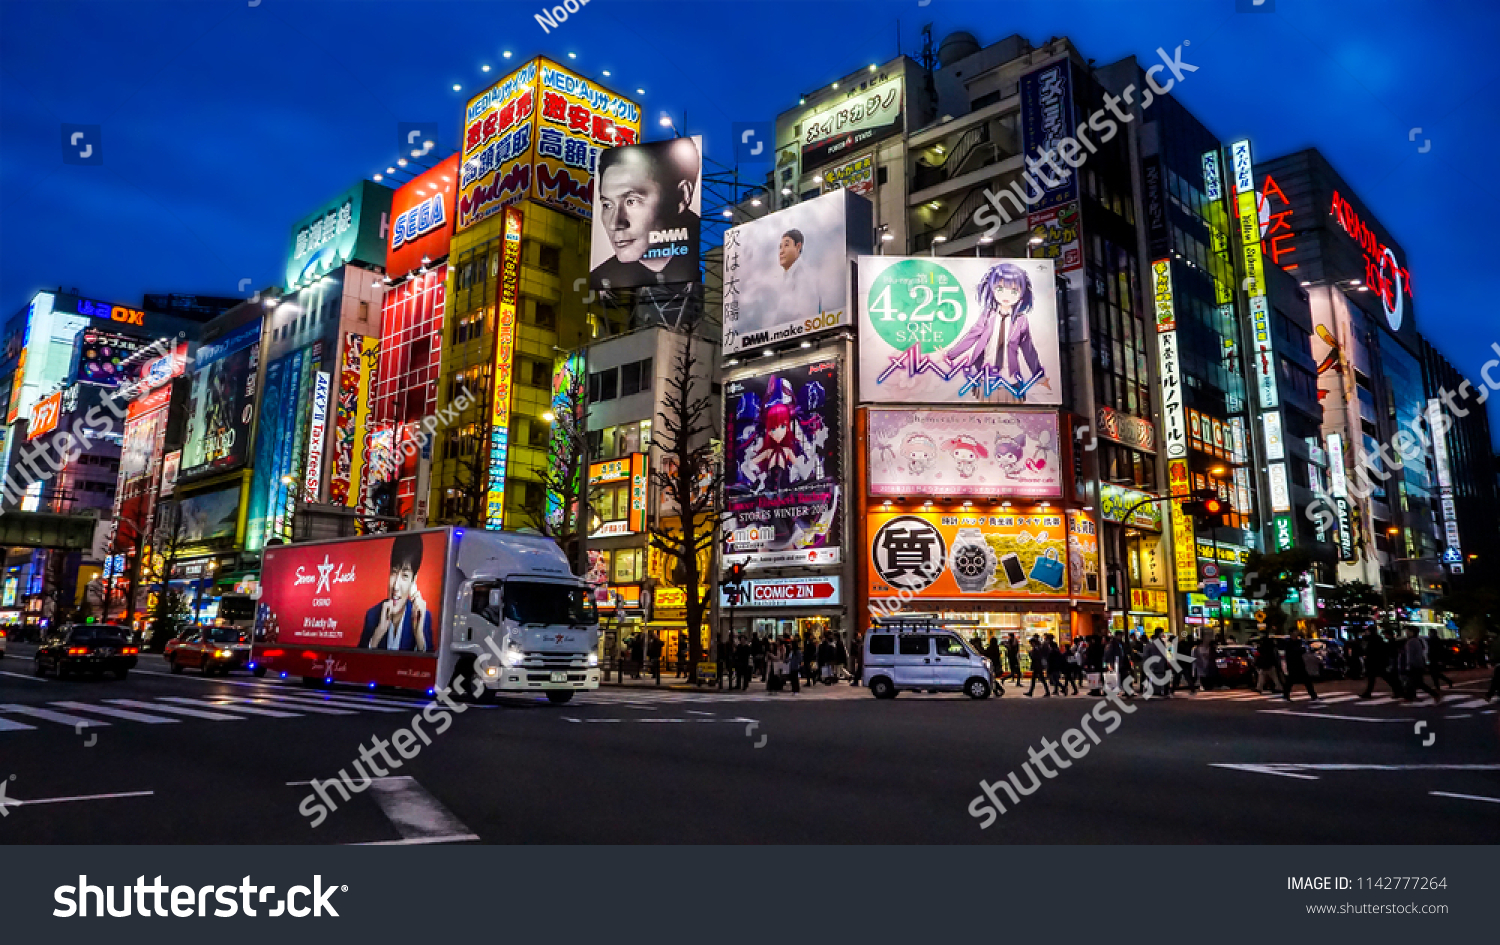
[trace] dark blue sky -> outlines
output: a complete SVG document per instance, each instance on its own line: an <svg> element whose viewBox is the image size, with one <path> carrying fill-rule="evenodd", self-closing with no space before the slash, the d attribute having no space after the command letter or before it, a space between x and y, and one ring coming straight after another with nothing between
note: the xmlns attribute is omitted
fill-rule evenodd
<svg viewBox="0 0 1500 945"><path fill-rule="evenodd" d="M501 50L513 50L512 63L543 52L628 94L642 87L649 135L664 111L705 137L709 156L731 164L730 127L735 122L769 120L806 92L899 51L917 54L921 24L931 22L937 39L963 28L987 44L1017 31L1037 43L1065 34L1098 63L1191 41L1182 58L1201 68L1173 91L1222 140L1248 136L1261 157L1317 146L1408 251L1420 328L1475 382L1500 328L1484 279L1494 273L1494 241L1484 220L1500 214L1493 163L1500 144L1495 97L1500 94L1500 5L1491 0L1402 2L1356 0L1266 0L1274 13L1235 13L1236 0L1181 2L962 0L853 0L838 2L593 0L547 36L533 18L543 3L225 1L188 3L0 2L0 313L15 313L37 289L64 285L112 301L138 301L145 290L234 295L241 278L255 287L280 282L290 223L357 179L384 169L395 158L397 122L439 121L442 153L456 148L462 100L504 68ZM62 164L62 123L102 125L102 166Z"/></svg>

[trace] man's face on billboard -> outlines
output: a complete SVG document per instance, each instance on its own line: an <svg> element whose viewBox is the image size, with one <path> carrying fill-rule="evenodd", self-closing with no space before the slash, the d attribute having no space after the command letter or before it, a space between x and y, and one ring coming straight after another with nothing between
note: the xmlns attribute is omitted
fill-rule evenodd
<svg viewBox="0 0 1500 945"><path fill-rule="evenodd" d="M390 574L389 587L389 599L394 602L403 603L410 598L414 589L415 573L409 562L403 562L393 566Z"/></svg>
<svg viewBox="0 0 1500 945"><path fill-rule="evenodd" d="M627 263L638 261L649 248L649 234L658 216L662 199L661 189L650 173L649 165L644 160L628 159L605 170L600 182L600 200L605 230L618 260Z"/></svg>
<svg viewBox="0 0 1500 945"><path fill-rule="evenodd" d="M784 235L780 239L778 251L778 262L784 270L789 268L799 258L802 248L789 236Z"/></svg>

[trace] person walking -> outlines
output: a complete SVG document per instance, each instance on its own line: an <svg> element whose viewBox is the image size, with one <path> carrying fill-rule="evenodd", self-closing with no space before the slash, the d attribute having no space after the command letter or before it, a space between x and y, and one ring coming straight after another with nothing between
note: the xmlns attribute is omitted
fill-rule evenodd
<svg viewBox="0 0 1500 945"><path fill-rule="evenodd" d="M1453 681L1442 671L1447 660L1447 650L1444 644L1439 641L1433 631L1429 630L1427 645L1429 671L1435 688L1441 689L1443 683L1446 683L1449 689L1453 689Z"/></svg>
<svg viewBox="0 0 1500 945"><path fill-rule="evenodd" d="M734 646L731 634L726 634L720 643L717 653L717 679L716 689L724 689L726 674L732 674ZM734 690L734 684L731 678L729 685L730 689Z"/></svg>
<svg viewBox="0 0 1500 945"><path fill-rule="evenodd" d="M1003 684L1005 676L1001 666L1001 649L996 636L991 636L982 653L990 663L994 679L994 694L1002 697L1004 690Z"/></svg>
<svg viewBox="0 0 1500 945"><path fill-rule="evenodd" d="M1367 684L1364 692L1360 695L1360 699L1369 699L1373 694L1377 681L1384 679L1391 690L1392 696L1399 697L1403 690L1398 680L1392 671L1392 650L1377 628L1369 628L1365 634L1363 644L1363 662Z"/></svg>
<svg viewBox="0 0 1500 945"><path fill-rule="evenodd" d="M1040 681L1044 690L1044 697L1050 697L1051 693L1047 678L1047 651L1039 636L1033 635L1030 640L1029 656L1031 675L1031 686L1027 693L1027 697L1032 697L1038 681Z"/></svg>
<svg viewBox="0 0 1500 945"><path fill-rule="evenodd" d="M1192 678L1190 682L1191 691L1195 694L1201 689L1206 692L1210 688L1208 678L1213 666L1212 644L1201 638L1199 642L1191 651L1192 659Z"/></svg>
<svg viewBox="0 0 1500 945"><path fill-rule="evenodd" d="M817 648L817 659L822 682L826 685L833 685L836 681L836 672L839 662L838 648L834 645L831 634L825 634L823 639Z"/></svg>
<svg viewBox="0 0 1500 945"><path fill-rule="evenodd" d="M1085 672L1094 677L1089 689L1089 696L1099 696L1103 694L1102 681L1102 674L1105 668L1107 648L1098 635L1093 635L1088 638L1085 654Z"/></svg>
<svg viewBox="0 0 1500 945"><path fill-rule="evenodd" d="M1009 675L1012 681L1019 687L1022 681L1019 650L1019 644L1015 632L1008 635L1005 647Z"/></svg>
<svg viewBox="0 0 1500 945"><path fill-rule="evenodd" d="M799 680L802 669L803 650L794 638L787 646L785 656L787 675L794 695L800 694Z"/></svg>
<svg viewBox="0 0 1500 945"><path fill-rule="evenodd" d="M734 648L735 665L735 675L738 688L742 691L748 690L753 668L752 648L750 642L742 636Z"/></svg>
<svg viewBox="0 0 1500 945"><path fill-rule="evenodd" d="M1065 655L1050 633L1045 635L1045 643L1047 677L1052 685L1052 689L1055 694L1062 695L1066 688L1065 678L1066 668Z"/></svg>
<svg viewBox="0 0 1500 945"><path fill-rule="evenodd" d="M1300 683L1307 689L1311 701L1319 701L1305 662L1306 651L1301 639L1294 634L1289 636L1284 648L1285 660L1285 670L1283 681L1282 696L1285 701L1291 702L1291 690L1295 684Z"/></svg>
<svg viewBox="0 0 1500 945"><path fill-rule="evenodd" d="M1406 640L1401 649L1399 658L1400 668L1405 677L1405 690L1402 701L1410 702L1415 700L1416 692L1419 688L1431 695L1436 703L1441 703L1441 693L1427 685L1426 678L1429 666L1429 657L1426 642L1418 633L1416 627L1408 627Z"/></svg>
<svg viewBox="0 0 1500 945"><path fill-rule="evenodd" d="M1268 633L1263 632L1257 640L1255 651L1254 663L1257 673L1255 688L1256 693L1274 693L1282 688L1278 675L1278 655L1273 641Z"/></svg>
<svg viewBox="0 0 1500 945"><path fill-rule="evenodd" d="M816 671L816 665L818 661L818 645L813 634L810 633L806 635L801 654L801 662L807 685L810 687L816 684L817 680Z"/></svg>
<svg viewBox="0 0 1500 945"><path fill-rule="evenodd" d="M658 634L652 632L647 652L652 664L652 673L655 684L659 686L661 681L662 659L664 651L664 644Z"/></svg>
<svg viewBox="0 0 1500 945"><path fill-rule="evenodd" d="M1500 695L1500 634L1490 634L1487 656L1493 668L1492 681L1485 697L1486 703Z"/></svg>

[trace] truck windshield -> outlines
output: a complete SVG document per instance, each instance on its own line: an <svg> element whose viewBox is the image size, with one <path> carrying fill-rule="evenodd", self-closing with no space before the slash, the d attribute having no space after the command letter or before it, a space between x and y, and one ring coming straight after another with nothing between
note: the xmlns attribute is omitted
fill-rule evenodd
<svg viewBox="0 0 1500 945"><path fill-rule="evenodd" d="M506 581L504 585L504 617L522 624L571 625L592 624L597 621L594 604L583 588L540 582Z"/></svg>

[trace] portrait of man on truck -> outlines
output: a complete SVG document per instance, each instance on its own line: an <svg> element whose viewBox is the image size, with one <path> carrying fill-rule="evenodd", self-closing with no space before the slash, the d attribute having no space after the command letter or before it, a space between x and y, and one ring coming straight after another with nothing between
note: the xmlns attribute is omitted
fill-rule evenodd
<svg viewBox="0 0 1500 945"><path fill-rule="evenodd" d="M416 576L422 564L423 542L421 535L398 535L391 546L389 596L368 610L359 646L363 648L425 652L432 652L432 618L426 603L416 586Z"/></svg>

